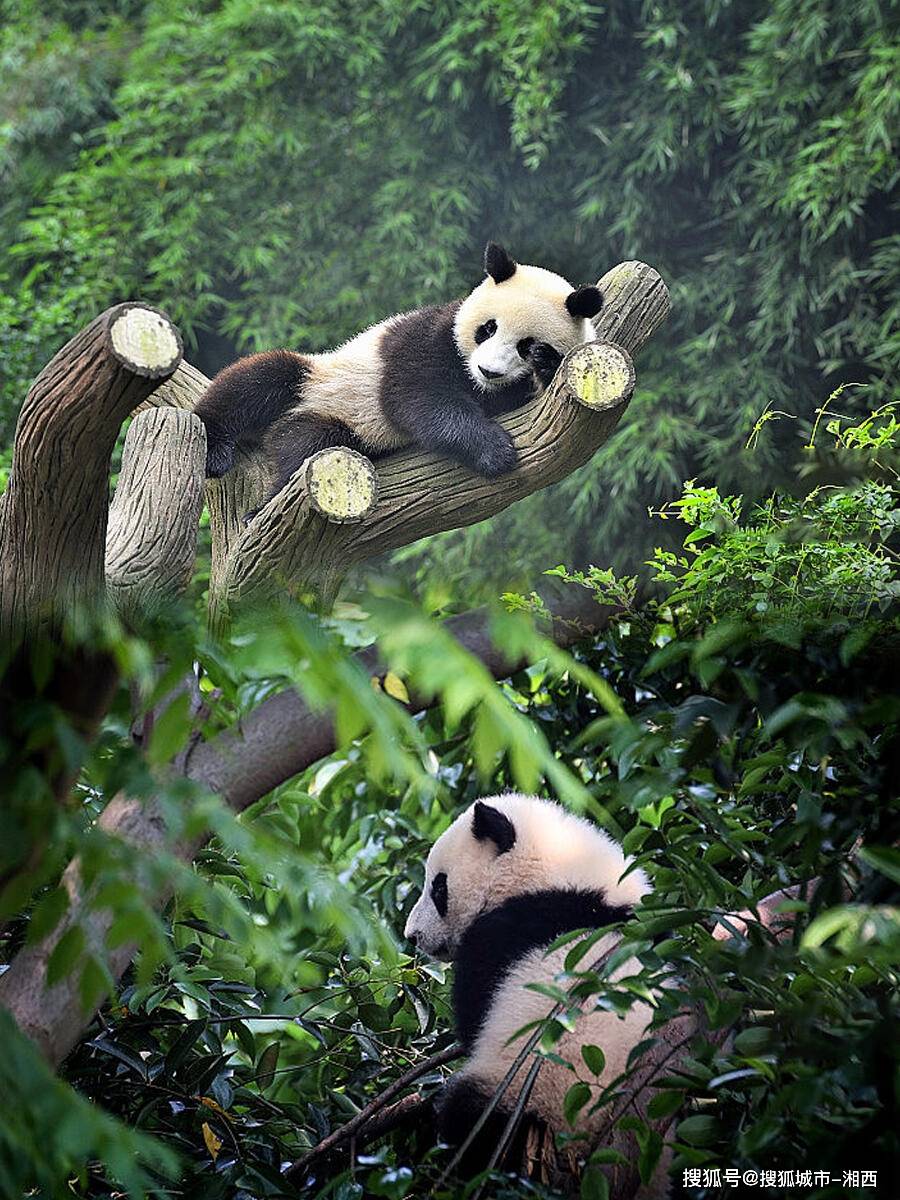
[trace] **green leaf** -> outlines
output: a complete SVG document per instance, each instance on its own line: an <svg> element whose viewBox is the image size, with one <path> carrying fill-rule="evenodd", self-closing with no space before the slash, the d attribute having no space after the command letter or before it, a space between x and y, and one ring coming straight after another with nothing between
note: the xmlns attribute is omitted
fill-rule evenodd
<svg viewBox="0 0 900 1200"><path fill-rule="evenodd" d="M256 1072L258 1084L262 1091L272 1083L280 1054L280 1042L274 1041L264 1049L257 1063Z"/></svg>
<svg viewBox="0 0 900 1200"><path fill-rule="evenodd" d="M717 1120L713 1116L697 1115L688 1118L680 1122L677 1127L677 1138L693 1146L706 1146L712 1144L717 1138L719 1127Z"/></svg>
<svg viewBox="0 0 900 1200"><path fill-rule="evenodd" d="M865 846L859 850L859 856L870 866L895 883L900 884L900 849L884 846Z"/></svg>
<svg viewBox="0 0 900 1200"><path fill-rule="evenodd" d="M26 944L33 944L41 940L51 932L62 918L68 909L69 905L69 898L67 890L60 886L53 889L43 896L36 906L28 926L26 938Z"/></svg>
<svg viewBox="0 0 900 1200"><path fill-rule="evenodd" d="M161 713L155 715L146 751L147 760L151 765L160 766L170 761L186 744L191 731L189 716L190 706L190 696L186 691L182 691L171 701Z"/></svg>
<svg viewBox="0 0 900 1200"><path fill-rule="evenodd" d="M609 1183L607 1177L597 1164L591 1164L586 1168L582 1177L580 1189L580 1200L608 1200L609 1194Z"/></svg>
<svg viewBox="0 0 900 1200"><path fill-rule="evenodd" d="M582 1046L581 1051L582 1057L589 1070L596 1076L600 1076L605 1068L606 1062L604 1051L599 1046L592 1044L587 1044Z"/></svg>
<svg viewBox="0 0 900 1200"><path fill-rule="evenodd" d="M85 935L81 925L75 924L65 931L54 948L49 958L47 968L47 983L51 987L65 977L74 967L80 958L85 946Z"/></svg>
<svg viewBox="0 0 900 1200"><path fill-rule="evenodd" d="M659 1092L653 1096L647 1106L646 1112L648 1117L654 1120L672 1115L684 1104L684 1092L674 1089L666 1089Z"/></svg>
<svg viewBox="0 0 900 1200"><path fill-rule="evenodd" d="M105 962L93 954L88 954L84 957L79 980L79 996L82 1012L86 1014L92 1014L103 1000L115 991L115 982Z"/></svg>
<svg viewBox="0 0 900 1200"><path fill-rule="evenodd" d="M591 1099L591 1088L585 1083L579 1081L571 1086L565 1095L563 1109L565 1118L568 1124L574 1126L579 1112Z"/></svg>
<svg viewBox="0 0 900 1200"><path fill-rule="evenodd" d="M733 1048L739 1055L750 1057L758 1057L767 1052L773 1041L773 1034L771 1029L763 1026L752 1026L741 1031L734 1037Z"/></svg>

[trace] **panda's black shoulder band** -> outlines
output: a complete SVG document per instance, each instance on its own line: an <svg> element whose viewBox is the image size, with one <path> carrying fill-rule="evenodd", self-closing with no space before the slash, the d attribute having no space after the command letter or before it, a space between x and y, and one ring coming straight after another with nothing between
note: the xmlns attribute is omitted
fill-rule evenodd
<svg viewBox="0 0 900 1200"><path fill-rule="evenodd" d="M580 929L595 929L625 921L631 914L630 907L608 905L602 892L576 889L548 889L514 897L474 920L463 936L456 956L453 990L453 1004L458 1036L466 1052L470 1050L491 1007L494 995L511 967L534 949L547 946L564 933Z"/></svg>

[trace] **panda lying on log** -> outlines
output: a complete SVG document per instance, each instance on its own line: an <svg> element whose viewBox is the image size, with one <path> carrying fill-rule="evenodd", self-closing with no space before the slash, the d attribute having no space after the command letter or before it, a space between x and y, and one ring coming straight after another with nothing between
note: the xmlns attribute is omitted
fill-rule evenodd
<svg viewBox="0 0 900 1200"><path fill-rule="evenodd" d="M435 843L427 859L424 889L408 918L404 934L425 954L454 960L453 1006L457 1035L468 1058L463 1068L452 1077L437 1103L440 1139L459 1147L523 1047L523 1038L513 1036L525 1026L548 1017L549 999L526 985L549 982L562 971L569 945L547 954L545 949L562 934L579 929L598 929L625 920L650 887L644 872L632 867L620 847L601 830L550 801L511 793L479 802L460 815ZM629 1053L644 1037L654 1009L639 1000L621 1017L609 1011L588 1011L559 1039L554 1051L583 1077L581 1046L598 1045L605 1055L605 1068L590 1084L594 1098L626 1070ZM578 1076L549 1058L539 1070L511 1156L514 1166L526 1158L529 1130L557 1132L569 1129L563 1117L563 1098ZM528 1067L521 1071L480 1132L461 1165L466 1174L483 1170L499 1141ZM576 1129L587 1133L603 1123L604 1113L592 1113L590 1100L578 1116ZM615 931L592 947L592 959L617 944ZM632 959L612 972L613 981L636 972Z"/></svg>
<svg viewBox="0 0 900 1200"><path fill-rule="evenodd" d="M465 298L387 318L331 352L305 355L291 350L272 350L242 358L219 373L195 408L207 432L207 476L220 477L232 468L236 447L261 447L272 465L274 496L313 453L343 445L373 457L410 445L447 455L489 479L510 472L516 465L516 452L509 434L492 418L516 408L549 384L566 351L597 337L590 319L600 311L603 297L595 286L574 287L562 277L543 268L517 264L500 245L489 243L484 254L485 279Z"/></svg>

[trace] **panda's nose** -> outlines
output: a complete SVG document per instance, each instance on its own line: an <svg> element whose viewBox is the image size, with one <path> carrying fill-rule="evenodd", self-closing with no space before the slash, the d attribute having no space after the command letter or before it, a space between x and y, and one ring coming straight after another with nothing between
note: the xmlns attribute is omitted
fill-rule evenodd
<svg viewBox="0 0 900 1200"><path fill-rule="evenodd" d="M496 379L501 377L505 372L499 371L491 370L483 366L479 366L479 370L486 379Z"/></svg>
<svg viewBox="0 0 900 1200"><path fill-rule="evenodd" d="M418 934L414 931L410 931L406 935L407 940L412 943L413 946L416 946L418 938Z"/></svg>

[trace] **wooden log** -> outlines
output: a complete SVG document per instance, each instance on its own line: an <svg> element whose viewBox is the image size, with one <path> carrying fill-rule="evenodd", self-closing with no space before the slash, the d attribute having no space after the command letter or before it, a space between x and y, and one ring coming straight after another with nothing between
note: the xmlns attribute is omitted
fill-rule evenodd
<svg viewBox="0 0 900 1200"><path fill-rule="evenodd" d="M181 593L189 584L195 563L198 526L203 504L205 471L206 439L203 423L190 412L173 408L154 408L137 413L127 434L117 487L109 513L105 567L107 589L120 614L131 619L152 611Z"/></svg>
<svg viewBox="0 0 900 1200"><path fill-rule="evenodd" d="M123 420L153 391L159 380L171 374L181 359L182 345L178 331L164 314L143 304L123 304L107 310L61 349L36 379L25 400L17 423L11 475L0 513L0 647L8 646L28 631L63 619L75 606L100 604L104 597L104 551L106 537L110 459Z"/></svg>

